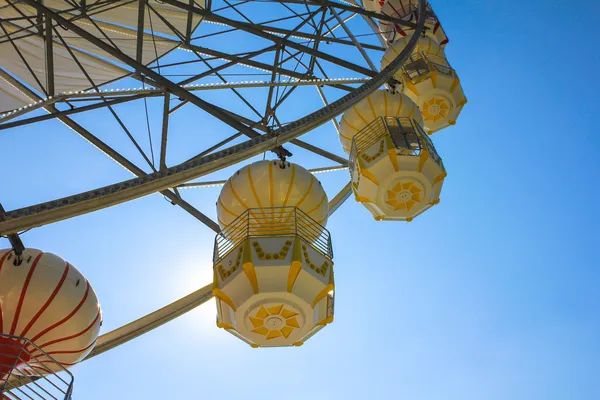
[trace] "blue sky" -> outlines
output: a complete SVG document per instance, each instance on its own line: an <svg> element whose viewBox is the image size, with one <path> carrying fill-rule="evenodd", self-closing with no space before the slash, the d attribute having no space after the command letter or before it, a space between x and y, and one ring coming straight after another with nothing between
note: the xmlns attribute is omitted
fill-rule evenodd
<svg viewBox="0 0 600 400"><path fill-rule="evenodd" d="M599 267L594 246L598 246L600 150L597 128L600 8L595 2L438 0L432 2L450 38L446 54L459 74L469 102L455 126L432 136L448 170L441 203L409 224L376 222L361 205L349 200L327 223L334 243L336 280L336 321L300 348L254 350L215 327L215 305L212 301L169 324L119 348L75 367L77 399L209 398L274 400L387 398L419 400L600 399L600 320ZM98 293L104 312L104 333L169 303L210 282L213 233L157 194L136 201L27 232L23 239L27 245L62 255L84 273ZM5 183L0 196L7 210L129 178L128 174L58 123L48 122L34 127L1 132L0 145L8 161L1 175ZM185 192L186 199L212 215L218 188ZM348 180L346 171L318 175L326 186L339 188ZM319 130L329 144L338 140L329 124ZM193 129L180 122L180 129Z"/></svg>

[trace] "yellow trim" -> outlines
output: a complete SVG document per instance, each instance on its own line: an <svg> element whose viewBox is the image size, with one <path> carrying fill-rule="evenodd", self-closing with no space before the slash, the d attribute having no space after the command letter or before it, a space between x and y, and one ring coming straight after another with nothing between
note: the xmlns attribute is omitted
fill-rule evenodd
<svg viewBox="0 0 600 400"><path fill-rule="evenodd" d="M218 200L223 209L234 217L234 218L238 216L238 215L229 210L224 204L220 196Z"/></svg>
<svg viewBox="0 0 600 400"><path fill-rule="evenodd" d="M286 339L291 335L295 328L286 326L286 327L281 328L280 331Z"/></svg>
<svg viewBox="0 0 600 400"><path fill-rule="evenodd" d="M269 340L283 336L283 334L278 330L269 330L266 336L266 340Z"/></svg>
<svg viewBox="0 0 600 400"><path fill-rule="evenodd" d="M399 168L397 156L396 149L391 149L389 150L388 151L388 156L394 168L395 172L398 172Z"/></svg>
<svg viewBox="0 0 600 400"><path fill-rule="evenodd" d="M251 173L251 167L249 164L247 169L248 173L248 176L249 182L251 189L256 201L258 204L259 208L261 208L261 212L263 216L263 223L267 223L267 219L264 210L262 210L263 207L259 197L256 191L256 189L254 185Z"/></svg>
<svg viewBox="0 0 600 400"><path fill-rule="evenodd" d="M252 343L249 345L253 348L260 348L260 345L253 343Z"/></svg>
<svg viewBox="0 0 600 400"><path fill-rule="evenodd" d="M255 318L263 319L269 316L269 314L265 307L263 306L261 306L259 310L259 311L256 312Z"/></svg>
<svg viewBox="0 0 600 400"><path fill-rule="evenodd" d="M224 222L221 218L217 217L218 220L221 225L225 227L226 226L230 224Z"/></svg>
<svg viewBox="0 0 600 400"><path fill-rule="evenodd" d="M437 72L433 71L435 72L431 72L430 74L433 88L437 88Z"/></svg>
<svg viewBox="0 0 600 400"><path fill-rule="evenodd" d="M215 297L229 305L233 310L234 312L238 310L237 309L235 305L229 296L227 296L224 292L217 288L213 288L212 292L214 296Z"/></svg>
<svg viewBox="0 0 600 400"><path fill-rule="evenodd" d="M402 94L399 96L400 100L397 111L396 112L395 116L399 116L400 114L403 103L404 96Z"/></svg>
<svg viewBox="0 0 600 400"><path fill-rule="evenodd" d="M407 217L406 220L406 222L412 222L413 221L413 217Z"/></svg>
<svg viewBox="0 0 600 400"><path fill-rule="evenodd" d="M433 185L437 184L439 182L444 180L447 175L447 174L445 171L443 172L435 178L432 184Z"/></svg>
<svg viewBox="0 0 600 400"><path fill-rule="evenodd" d="M270 207L274 207L274 203L273 196L274 198L273 176L272 169L273 163L271 162L269 162L269 191L270 189L269 195L270 203Z"/></svg>
<svg viewBox="0 0 600 400"><path fill-rule="evenodd" d="M292 164L292 168L291 177L287 192L283 203L283 207L285 207L286 206L290 196L292 189L295 177L295 164Z"/></svg>
<svg viewBox="0 0 600 400"><path fill-rule="evenodd" d="M292 240L287 240L282 247L278 252L270 253L265 253L258 241L252 241L252 245L257 255L259 260L277 260L286 258L290 248L292 244ZM250 258L247 259L250 260Z"/></svg>
<svg viewBox="0 0 600 400"><path fill-rule="evenodd" d="M293 342L293 346L294 346L298 347L303 345L305 343L301 341L299 341L294 343Z"/></svg>
<svg viewBox="0 0 600 400"><path fill-rule="evenodd" d="M385 217L385 215L381 215L377 216L374 216L374 218L376 221L380 221L384 219Z"/></svg>
<svg viewBox="0 0 600 400"><path fill-rule="evenodd" d="M242 258L243 252L243 247L240 247L237 255L235 264L233 265L228 269L227 269L221 264L215 265L214 267L218 272L221 279L221 281L225 282L229 277L232 274L236 271L239 265Z"/></svg>
<svg viewBox="0 0 600 400"><path fill-rule="evenodd" d="M460 81L458 77L455 77L455 78L450 88L450 89L451 94L458 85L459 85Z"/></svg>
<svg viewBox="0 0 600 400"><path fill-rule="evenodd" d="M358 132L361 130L355 127L351 124L348 121L345 116L344 114L342 117L342 121L351 128ZM340 133L343 137L349 140L353 139L350 137L348 137Z"/></svg>
<svg viewBox="0 0 600 400"><path fill-rule="evenodd" d="M424 165L426 161L429 157L429 154L427 150L423 149L421 152L419 160L418 171L421 172L422 172Z"/></svg>
<svg viewBox="0 0 600 400"><path fill-rule="evenodd" d="M375 204L375 202L370 199L366 197L358 196L355 197L355 198L357 202L365 203L363 202L371 203Z"/></svg>
<svg viewBox="0 0 600 400"><path fill-rule="evenodd" d="M232 330L237 331L233 326L228 324L217 321L217 327L223 329L228 330Z"/></svg>
<svg viewBox="0 0 600 400"><path fill-rule="evenodd" d="M229 180L229 182L230 188L234 196L242 206L246 209L250 209L252 207L248 207L244 202L237 194L233 186L232 181L233 180ZM255 217L254 213L252 212L251 212L254 217Z"/></svg>
<svg viewBox="0 0 600 400"><path fill-rule="evenodd" d="M434 205L435 205L439 204L440 200L441 199L436 199L431 202L429 204L433 206Z"/></svg>
<svg viewBox="0 0 600 400"><path fill-rule="evenodd" d="M365 176L365 177L373 182L377 185L379 185L379 181L378 180L371 172L366 169L364 169L361 171L361 175Z"/></svg>
<svg viewBox="0 0 600 400"><path fill-rule="evenodd" d="M248 173L248 177L250 186L254 196L259 206L259 208L262 208L262 205L260 199L257 194L256 190L254 186L253 181L251 174L251 166L249 165L247 169Z"/></svg>
<svg viewBox="0 0 600 400"><path fill-rule="evenodd" d="M313 310L315 306L331 291L335 289L334 285L331 283L330 283L317 295L312 304L312 306Z"/></svg>
<svg viewBox="0 0 600 400"><path fill-rule="evenodd" d="M388 108L387 110L388 105L387 92L386 90L383 91L384 103L384 108L385 116L388 116Z"/></svg>
<svg viewBox="0 0 600 400"><path fill-rule="evenodd" d="M314 208L307 212L309 215L316 210L322 205L326 198L326 193L324 192L321 200Z"/></svg>
<svg viewBox="0 0 600 400"><path fill-rule="evenodd" d="M309 194L312 189L313 183L315 179L313 175L311 173L311 178L309 186L307 191L301 199L296 205L298 208L301 205Z"/></svg>
<svg viewBox="0 0 600 400"><path fill-rule="evenodd" d="M383 58L386 62L387 63L386 66L390 64L390 61L386 56L384 52Z"/></svg>
<svg viewBox="0 0 600 400"><path fill-rule="evenodd" d="M295 317L291 317L286 320L286 326L294 328L300 328L300 326L298 322L296 317L294 316Z"/></svg>
<svg viewBox="0 0 600 400"><path fill-rule="evenodd" d="M279 315L283 308L283 304L279 304L281 305L274 306L267 309L267 310L269 313L269 315Z"/></svg>
<svg viewBox="0 0 600 400"><path fill-rule="evenodd" d="M408 118L411 118L413 113L414 113L417 108L416 104L414 102L411 110L411 111L408 116Z"/></svg>
<svg viewBox="0 0 600 400"><path fill-rule="evenodd" d="M295 282L302 268L302 258L301 245L300 240L296 237L294 244L291 267L289 272L287 286L287 292L292 293Z"/></svg>
<svg viewBox="0 0 600 400"><path fill-rule="evenodd" d="M332 263L333 262L329 260L324 262L323 263L320 267L312 263L309 256L307 248L303 243L302 247L303 255L304 255L304 259L307 265L314 271L321 276L324 277L327 273L330 267L330 262Z"/></svg>
<svg viewBox="0 0 600 400"><path fill-rule="evenodd" d="M252 255L250 245L250 240L245 240L243 247L243 262L242 267L253 289L254 294L258 294L259 292L258 282L256 273L252 259Z"/></svg>
<svg viewBox="0 0 600 400"><path fill-rule="evenodd" d="M416 87L407 79L406 79L404 83L407 88L411 91L417 96L419 96L419 93Z"/></svg>
<svg viewBox="0 0 600 400"><path fill-rule="evenodd" d="M324 319L320 321L315 325L318 326L323 326L323 327L333 322L334 318L333 316L329 316Z"/></svg>
<svg viewBox="0 0 600 400"><path fill-rule="evenodd" d="M371 100L371 96L369 96L367 97L367 101L368 103L370 108L373 115L373 118L376 119L377 117L376 113Z"/></svg>
<svg viewBox="0 0 600 400"><path fill-rule="evenodd" d="M355 112L363 122L366 125L370 124L369 123L362 115L359 111L358 112L357 106L354 106L352 107Z"/></svg>

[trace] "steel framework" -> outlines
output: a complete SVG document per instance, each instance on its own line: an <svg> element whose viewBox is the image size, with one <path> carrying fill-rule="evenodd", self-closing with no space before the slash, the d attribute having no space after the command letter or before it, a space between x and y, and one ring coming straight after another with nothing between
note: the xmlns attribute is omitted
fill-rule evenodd
<svg viewBox="0 0 600 400"><path fill-rule="evenodd" d="M407 59L424 27L425 17L415 24L372 12L344 1L310 0L221 0L217 1L149 0L64 0L64 7L56 8L47 0L0 0L0 45L12 50L24 71L19 75L6 66L0 69L0 81L12 87L27 104L17 108L1 110L0 131L56 119L82 137L134 175L132 179L89 191L11 211L0 210L0 234L16 239L19 232L101 209L158 192L216 232L220 231L218 224L183 199L179 188L217 184L221 181L189 182L266 152L273 152L279 158L292 157L292 146L300 147L336 164L315 170L347 168L347 159L319 146L300 140L301 136L330 121L337 127L336 117L382 86L395 86L394 73ZM188 159L168 165L168 148L171 120L184 108L222 125L211 146ZM89 358L120 345L196 307L211 298L210 285L179 301L101 337ZM144 110L150 132L147 101L161 101L160 140L157 161L153 151L145 151L115 107L121 104L135 104ZM92 109L112 117L145 162L139 166L74 119ZM398 57L384 69L379 71L372 60L386 49L374 19L387 21L415 29L417 33ZM58 71L57 48L67 55L87 84L77 90L61 91ZM105 16L115 9L136 6L135 25L128 31L120 25L111 25ZM43 45L44 74L40 75L22 50L27 40L39 40ZM300 113L291 104L307 95L300 88L312 88L320 104L308 101L313 107ZM330 215L350 196L351 187L349 183L330 200ZM98 79L86 60L91 59L114 72L113 79ZM238 81L230 79L250 72L264 74L265 80ZM167 8L186 17L177 26L163 9ZM419 0L420 16L424 15L427 1ZM115 36L114 30L127 33L127 40ZM215 93L226 94L227 101L219 101ZM122 84L142 87L122 90ZM242 37L244 46L235 46ZM358 32L361 22L366 32Z"/></svg>

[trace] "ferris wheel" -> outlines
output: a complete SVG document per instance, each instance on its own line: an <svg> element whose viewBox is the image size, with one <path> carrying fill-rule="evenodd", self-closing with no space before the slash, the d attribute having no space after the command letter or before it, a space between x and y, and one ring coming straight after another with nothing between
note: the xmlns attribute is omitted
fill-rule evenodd
<svg viewBox="0 0 600 400"><path fill-rule="evenodd" d="M8 238L12 248L0 250L0 399L70 399L74 388L69 367L119 346L215 298L217 306L217 326L253 347L300 346L333 321L335 292L333 250L326 220L351 196L376 220L409 222L439 202L446 171L429 135L455 124L466 100L457 74L444 54L448 38L431 6L424 0L364 0L364 4L339 0L0 0L0 128L7 136L17 127L57 120L132 174L132 179L15 210L0 209L0 234ZM123 203L157 192L214 232L213 282L184 298L113 331L100 335L102 315L93 286L73 265L51 253L24 246L19 235L25 231ZM209 145L181 160L171 155L168 141L179 119L196 126ZM185 200L181 189L222 186L216 202L216 221ZM315 174L348 169L347 184L338 193L328 193ZM331 149L302 136L328 123L339 138L339 149ZM101 134L106 119L111 119L136 155L110 144ZM131 119L148 130L147 141L132 133ZM97 123L87 126L79 116L103 112ZM306 154L323 163L317 168L302 167ZM116 106L127 104L127 116ZM262 155L264 160L249 162L253 157Z"/></svg>

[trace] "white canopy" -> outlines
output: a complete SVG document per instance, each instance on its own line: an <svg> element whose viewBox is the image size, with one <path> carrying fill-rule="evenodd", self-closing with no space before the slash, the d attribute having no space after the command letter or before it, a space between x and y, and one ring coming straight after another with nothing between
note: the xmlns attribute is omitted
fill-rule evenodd
<svg viewBox="0 0 600 400"><path fill-rule="evenodd" d="M5 36L5 31L0 32L0 65L12 75L45 97L47 81L46 71L45 40L32 25L32 20L21 19L23 16L35 18L36 10L29 6L22 4L17 5L18 11L4 0L0 0L0 19L12 21L0 23L13 42ZM89 89L93 86L71 54L69 49L91 79L98 86L128 75L131 69L127 69L115 58L74 33L56 25L53 37L54 83L56 93ZM93 22L86 18L76 19L72 22L107 43L116 47L125 54L135 59L137 51L137 24L138 2L129 0L108 3L103 0L88 0L87 4L92 7L88 15L92 17ZM142 63L147 66L177 47L180 43L175 34L149 7L154 8L167 21L184 34L187 28L188 12L150 0L145 13L146 17L143 41ZM15 88L2 80L0 84L0 111L8 111L30 103L26 96L14 92ZM63 0L45 0L44 5L61 13L64 18L71 19L78 16L78 11L74 9L70 3ZM201 19L195 15L192 19L192 29L196 28ZM150 19L154 31L171 37L155 35L150 31ZM116 8L115 3L126 3ZM35 77L27 66L31 68Z"/></svg>

